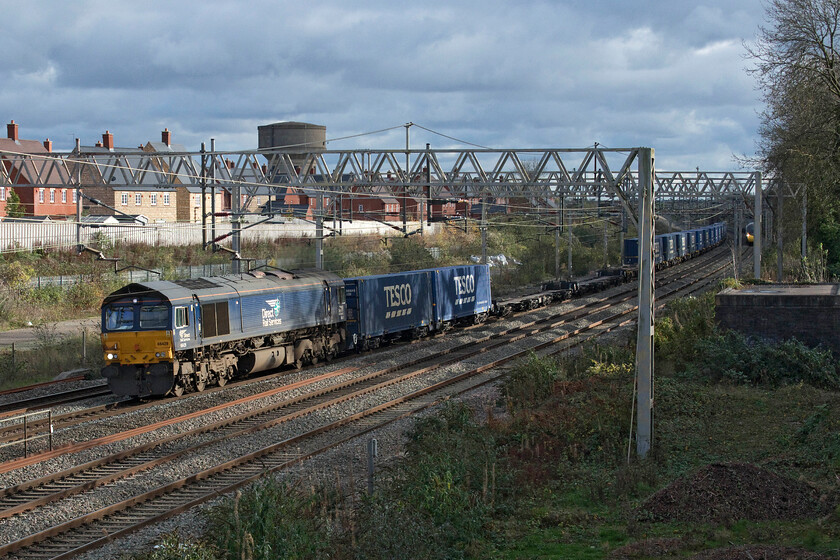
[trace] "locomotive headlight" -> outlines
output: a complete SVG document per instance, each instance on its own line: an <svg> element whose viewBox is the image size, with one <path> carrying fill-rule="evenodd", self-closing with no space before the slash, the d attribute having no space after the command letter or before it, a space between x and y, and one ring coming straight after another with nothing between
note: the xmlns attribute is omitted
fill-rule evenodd
<svg viewBox="0 0 840 560"><path fill-rule="evenodd" d="M111 360L116 358L116 355L111 353L107 353L109 354L106 354L106 359Z"/></svg>
<svg viewBox="0 0 840 560"><path fill-rule="evenodd" d="M160 352L157 352L156 351L155 356L159 358L163 356L162 355Z"/></svg>

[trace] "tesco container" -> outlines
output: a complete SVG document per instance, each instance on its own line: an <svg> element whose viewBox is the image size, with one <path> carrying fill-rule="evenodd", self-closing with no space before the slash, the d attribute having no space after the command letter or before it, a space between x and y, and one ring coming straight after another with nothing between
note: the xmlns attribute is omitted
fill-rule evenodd
<svg viewBox="0 0 840 560"><path fill-rule="evenodd" d="M345 294L347 306L347 349L367 348L372 340L396 338L414 329L431 329L434 318L433 311L433 281L434 275L432 270L410 272L360 277L345 279Z"/></svg>

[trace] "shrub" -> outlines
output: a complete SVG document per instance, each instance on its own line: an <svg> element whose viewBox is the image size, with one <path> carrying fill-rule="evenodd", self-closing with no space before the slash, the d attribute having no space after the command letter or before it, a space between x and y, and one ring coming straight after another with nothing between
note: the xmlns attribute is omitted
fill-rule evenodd
<svg viewBox="0 0 840 560"><path fill-rule="evenodd" d="M461 556L464 550L476 545L486 533L486 527L497 500L507 486L497 454L496 442L488 430L472 421L472 409L461 403L452 403L436 415L418 419L408 435L405 458L389 472L390 478L380 491L380 496L367 502L360 515L357 542L360 557L390 557L394 551L402 551L394 557L417 558L448 558ZM389 523L393 526L383 535L381 529Z"/></svg>
<svg viewBox="0 0 840 560"><path fill-rule="evenodd" d="M512 411L517 411L532 407L542 402L552 394L555 382L563 377L559 364L554 359L538 357L535 353L531 353L526 361L515 367L503 379L500 390L507 408Z"/></svg>
<svg viewBox="0 0 840 560"><path fill-rule="evenodd" d="M17 260L0 267L0 281L9 289L20 292L26 287L34 275L34 268L18 261Z"/></svg>
<svg viewBox="0 0 840 560"><path fill-rule="evenodd" d="M78 309L89 309L99 307L105 295L100 284L93 282L80 282L67 289L65 298L68 305L73 308Z"/></svg>
<svg viewBox="0 0 840 560"><path fill-rule="evenodd" d="M819 387L834 390L840 389L840 378L835 360L829 350L822 348L810 349L796 339L775 343L752 339L734 331L729 331L709 336L698 341L696 346L697 358L688 368L688 373L696 376L745 384L779 386L804 382Z"/></svg>
<svg viewBox="0 0 840 560"><path fill-rule="evenodd" d="M235 498L224 500L222 504L212 509L209 514L210 528L208 532L223 557L273 560L277 558L307 558L327 555L330 549L327 531L319 514L320 510L319 496L315 493L307 494L284 482L271 478L265 478L243 492L237 492Z"/></svg>

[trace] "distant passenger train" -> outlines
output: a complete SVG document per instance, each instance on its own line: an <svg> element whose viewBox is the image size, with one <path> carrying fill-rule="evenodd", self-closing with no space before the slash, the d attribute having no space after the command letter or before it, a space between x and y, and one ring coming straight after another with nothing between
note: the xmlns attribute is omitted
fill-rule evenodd
<svg viewBox="0 0 840 560"><path fill-rule="evenodd" d="M748 245L752 246L754 242L754 222L749 222L744 229L744 236L745 240Z"/></svg>

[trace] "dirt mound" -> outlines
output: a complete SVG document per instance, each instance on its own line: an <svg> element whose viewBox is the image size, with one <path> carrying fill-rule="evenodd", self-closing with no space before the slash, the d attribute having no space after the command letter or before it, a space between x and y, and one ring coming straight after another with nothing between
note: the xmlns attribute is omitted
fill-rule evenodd
<svg viewBox="0 0 840 560"><path fill-rule="evenodd" d="M611 551L608 557L614 560L627 560L639 558L652 558L673 555L686 545L682 538L653 538L631 543L615 549Z"/></svg>
<svg viewBox="0 0 840 560"><path fill-rule="evenodd" d="M831 507L828 500L816 489L805 483L782 477L753 465L732 463L734 464L710 464L692 475L678 480L650 497L637 511L638 519L652 521L723 522L745 519L754 521L798 519L819 516Z"/></svg>
<svg viewBox="0 0 840 560"><path fill-rule="evenodd" d="M747 545L704 551L691 557L692 560L742 560L752 558L758 560L818 560L826 557L817 553L804 550L787 547L779 547L768 545Z"/></svg>

